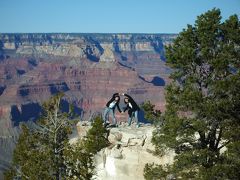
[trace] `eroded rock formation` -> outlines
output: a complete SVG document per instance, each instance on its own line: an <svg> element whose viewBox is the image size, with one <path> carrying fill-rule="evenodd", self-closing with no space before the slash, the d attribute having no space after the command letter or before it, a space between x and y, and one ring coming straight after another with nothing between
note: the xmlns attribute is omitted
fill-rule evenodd
<svg viewBox="0 0 240 180"><path fill-rule="evenodd" d="M58 92L65 92L64 103L66 107L71 103L75 106L75 111L79 114L81 118L86 120L90 119L93 113L102 111L108 99L116 92L126 92L134 97L139 104L146 100L150 100L162 110L164 110L165 103L164 94L164 87L169 81L169 74L171 70L165 65L164 49L163 46L170 44L177 35L161 34L63 34L59 33L55 34L31 34L0 34L0 138L10 138L6 143L16 139L18 130L19 123L35 120L41 113L41 103ZM117 120L126 121L127 117L117 113ZM3 145L7 150L12 151L12 143Z"/></svg>
<svg viewBox="0 0 240 180"><path fill-rule="evenodd" d="M118 128L111 128L109 134L108 139L110 143L109 147L104 148L95 156L96 174L95 178L99 180L113 180L123 180L121 179L130 180L144 180L143 173L144 167L146 163L153 163L160 164L164 165L173 163L175 153L173 151L169 151L165 156L160 157L153 154L154 150L154 146L151 142L152 134L154 127L148 124L143 124L138 128L136 128L136 124L132 124L129 128L126 123L122 123ZM89 123L83 122L79 122L77 126L78 130L78 135L70 140L74 146L74 142L84 137L89 129L91 127Z"/></svg>

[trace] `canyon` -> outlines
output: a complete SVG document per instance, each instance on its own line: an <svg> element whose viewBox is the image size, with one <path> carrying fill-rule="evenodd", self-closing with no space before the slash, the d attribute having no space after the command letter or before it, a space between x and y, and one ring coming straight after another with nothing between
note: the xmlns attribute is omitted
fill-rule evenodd
<svg viewBox="0 0 240 180"><path fill-rule="evenodd" d="M0 171L5 170L9 165L13 148L19 133L19 126L22 122L29 123L35 120L40 116L42 111L41 104L55 94L59 92L64 92L65 96L62 102L64 108L67 112L69 104L73 104L75 113L79 115L81 120L89 120L96 113L101 113L112 94L116 92L123 92L130 95L140 104L149 99L159 109L164 111L165 107L164 88L170 81L169 76L171 70L166 64L165 52L164 47L172 43L177 36L176 34L103 34L53 33L49 34L39 33L30 33L28 34L0 34L0 142L1 146L0 153ZM117 113L117 119L120 121L126 121L128 115ZM123 107L122 101L120 106Z"/></svg>

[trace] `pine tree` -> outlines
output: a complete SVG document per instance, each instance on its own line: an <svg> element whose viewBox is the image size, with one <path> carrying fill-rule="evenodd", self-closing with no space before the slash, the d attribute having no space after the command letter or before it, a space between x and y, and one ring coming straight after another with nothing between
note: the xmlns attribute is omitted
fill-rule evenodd
<svg viewBox="0 0 240 180"><path fill-rule="evenodd" d="M36 180L40 177L42 177L48 179L53 179L51 178L51 174L49 171L52 163L49 157L49 152L40 150L37 145L38 139L37 134L33 134L30 130L26 125L22 125L21 130L22 128L22 133L21 133L13 155L13 166L4 174L6 180L19 179L31 179Z"/></svg>
<svg viewBox="0 0 240 180"><path fill-rule="evenodd" d="M146 179L164 179L170 174L174 174L176 178L183 179L239 179L240 175L240 103L240 23L236 14L230 17L222 23L220 9L213 9L197 17L194 26L190 25L180 33L172 45L166 48L167 63L175 70L170 77L174 80L167 88L166 99L167 102L166 111L162 117L163 125L154 132L152 141L155 145L157 152L163 153L169 149L174 149L176 153L174 164L169 166L162 166L148 163L145 167L144 174Z"/></svg>
<svg viewBox="0 0 240 180"><path fill-rule="evenodd" d="M39 136L43 146L45 146L45 149L49 149L50 155L51 153L52 167L51 165L52 171L52 175L55 176L55 179L60 179L65 176L65 172L66 166L65 168L63 152L65 145L69 142L68 135L72 133L71 129L71 125L69 119L70 118L68 113L63 113L61 110L61 99L63 96L63 94L58 94L47 102L43 104L44 110L45 110L42 118L39 120L38 125L40 127L37 133Z"/></svg>
<svg viewBox="0 0 240 180"><path fill-rule="evenodd" d="M82 148L79 143L75 146L71 146L69 143L69 136L72 131L72 124L70 120L72 117L72 113L64 113L61 109L61 99L64 94L58 94L43 104L44 111L42 116L36 123L35 127L29 128L23 124L21 135L14 151L13 160L13 165L11 169L5 173L5 179L56 179L54 180L63 179L71 179L71 177L89 177L93 175L92 170L93 172L93 154ZM80 163L82 167L78 167Z"/></svg>
<svg viewBox="0 0 240 180"><path fill-rule="evenodd" d="M93 120L92 127L87 133L86 137L84 141L84 145L88 152L90 152L94 154L101 150L103 148L108 146L109 144L108 140L107 138L109 133L107 129L105 128L103 124L103 120L101 116L96 116Z"/></svg>
<svg viewBox="0 0 240 180"><path fill-rule="evenodd" d="M90 179L95 174L94 171L95 165L94 167L93 156L95 154L90 153L84 146L83 142L79 141L74 145L72 145L68 144L64 150L63 154L64 156L64 163L66 166L66 179L72 180L73 179L83 180Z"/></svg>
<svg viewBox="0 0 240 180"><path fill-rule="evenodd" d="M144 102L141 106L142 110L143 108L144 114L145 119L149 120L149 121L157 126L158 125L163 121L161 119L162 115L161 117L161 112L160 110L156 110L155 107L155 105L151 104L151 102L149 101Z"/></svg>
<svg viewBox="0 0 240 180"><path fill-rule="evenodd" d="M74 146L69 146L64 150L65 158L65 163L67 167L67 175L68 179L78 179L82 180L89 179L95 174L94 169L95 167L93 161L93 156L103 148L107 147L109 144L109 142L107 138L109 133L107 129L105 128L103 124L103 120L100 115L92 118L92 126L88 131L86 136L83 140L79 142L73 147Z"/></svg>

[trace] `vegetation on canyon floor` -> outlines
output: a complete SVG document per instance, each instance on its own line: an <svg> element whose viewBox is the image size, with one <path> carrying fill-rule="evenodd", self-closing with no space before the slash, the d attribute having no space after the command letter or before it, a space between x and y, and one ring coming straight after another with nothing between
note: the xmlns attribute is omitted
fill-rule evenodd
<svg viewBox="0 0 240 180"><path fill-rule="evenodd" d="M155 179L165 179L170 175L178 179L239 179L240 175L239 167L240 167L240 80L240 23L237 15L231 16L222 23L220 9L213 9L197 17L194 26L190 25L180 33L172 45L166 48L167 63L175 70L170 77L174 80L166 89L166 98L167 104L165 113L158 117L152 108L145 108L145 114L154 119L156 126L152 141L155 146L157 154L162 155L170 149L174 149L176 154L174 164L165 166L154 164L146 164L144 172L145 178L150 180Z"/></svg>
<svg viewBox="0 0 240 180"><path fill-rule="evenodd" d="M90 179L94 174L93 156L100 150L107 145L108 142L106 136L107 132L102 124L103 120L99 117L94 117L92 127L87 134L85 139L80 140L74 145L69 144L69 136L72 132L72 128L76 121L72 120L72 112L67 113L62 111L60 103L63 94L58 94L45 103L43 104L44 112L41 118L34 125L34 127L27 127L26 125L22 125L22 133L21 133L13 155L13 160L12 167L5 174L5 179Z"/></svg>

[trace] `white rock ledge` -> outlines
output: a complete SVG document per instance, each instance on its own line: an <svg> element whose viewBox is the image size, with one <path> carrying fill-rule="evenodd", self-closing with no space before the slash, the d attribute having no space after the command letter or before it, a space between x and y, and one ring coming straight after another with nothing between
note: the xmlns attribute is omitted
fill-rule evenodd
<svg viewBox="0 0 240 180"><path fill-rule="evenodd" d="M150 125L145 125L141 124L140 128L136 128L134 124L129 128L125 123L117 128L111 128L110 133L108 138L111 143L109 147L103 149L95 156L96 174L94 178L98 180L140 180L144 179L143 174L144 167L146 163L169 164L173 163L174 153L173 151L169 151L166 155L162 157L155 156L151 153L154 151L154 147L151 142L152 134L154 127ZM82 126L83 123L78 123L77 127L79 136L83 136L87 133L83 131L90 129L86 123ZM77 139L75 138L71 141L76 141Z"/></svg>

